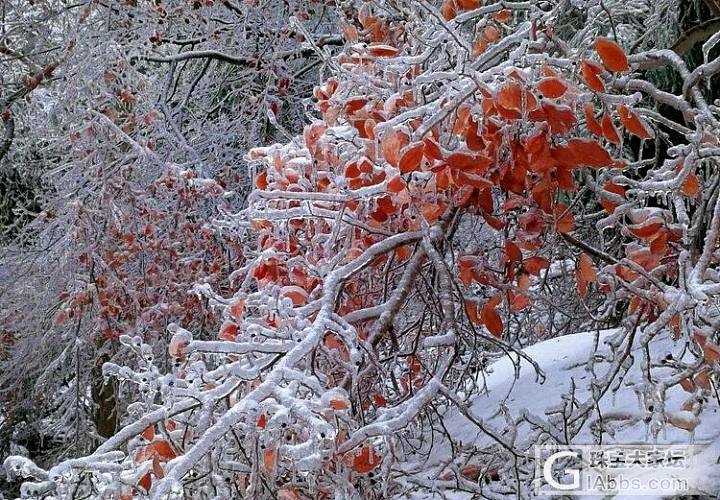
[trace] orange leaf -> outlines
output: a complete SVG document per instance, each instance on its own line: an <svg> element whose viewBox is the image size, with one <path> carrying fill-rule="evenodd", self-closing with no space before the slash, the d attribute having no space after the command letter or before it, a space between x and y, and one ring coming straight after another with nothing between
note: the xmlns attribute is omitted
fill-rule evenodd
<svg viewBox="0 0 720 500"><path fill-rule="evenodd" d="M170 445L167 440L158 440L149 444L146 448L145 453L158 458L165 460L175 458L176 454Z"/></svg>
<svg viewBox="0 0 720 500"><path fill-rule="evenodd" d="M275 464L276 454L276 449L265 449L263 456L263 464L264 468L267 473L271 473L273 469Z"/></svg>
<svg viewBox="0 0 720 500"><path fill-rule="evenodd" d="M266 190L268 185L267 176L267 171L262 172L256 176L255 183L256 187L261 190Z"/></svg>
<svg viewBox="0 0 720 500"><path fill-rule="evenodd" d="M527 295L523 294L518 294L513 297L510 303L511 311L516 312L520 312L527 308L529 304L529 299Z"/></svg>
<svg viewBox="0 0 720 500"><path fill-rule="evenodd" d="M507 9L503 9L494 15L494 19L498 22L502 23L506 23L512 20L512 13L511 11Z"/></svg>
<svg viewBox="0 0 720 500"><path fill-rule="evenodd" d="M496 98L497 104L507 109L520 111L522 108L522 89L519 83L512 81L503 86L498 92Z"/></svg>
<svg viewBox="0 0 720 500"><path fill-rule="evenodd" d="M681 192L691 198L695 198L700 191L700 183L698 177L694 173L690 173L687 177L683 183L681 188Z"/></svg>
<svg viewBox="0 0 720 500"><path fill-rule="evenodd" d="M473 151L480 151L485 149L485 143L480 135L478 131L478 125L476 121L471 119L468 124L466 135L466 143L469 149Z"/></svg>
<svg viewBox="0 0 720 500"><path fill-rule="evenodd" d="M613 160L607 151L595 141L584 139L572 139L568 142L568 146L575 156L579 164L588 166L594 168L600 168L612 164Z"/></svg>
<svg viewBox="0 0 720 500"><path fill-rule="evenodd" d="M710 376L711 372L707 369L705 369L696 374L693 380L695 384L699 387L703 389L711 389Z"/></svg>
<svg viewBox="0 0 720 500"><path fill-rule="evenodd" d="M655 134L653 130L640 116L625 105L622 104L618 106L618 114L623 125L628 132L642 139L651 139L655 137Z"/></svg>
<svg viewBox="0 0 720 500"><path fill-rule="evenodd" d="M554 210L556 218L557 218L556 225L558 232L563 233L567 233L573 231L575 228L575 222L572 211L567 209L568 207L562 203L558 203Z"/></svg>
<svg viewBox="0 0 720 500"><path fill-rule="evenodd" d="M589 283L597 281L597 272L591 259L586 253L582 253L578 262L576 269L577 276L582 278L585 281Z"/></svg>
<svg viewBox="0 0 720 500"><path fill-rule="evenodd" d="M600 37L595 42L595 48L605 67L610 71L621 72L629 70L629 65L627 57L621 47L615 42L607 38Z"/></svg>
<svg viewBox="0 0 720 500"><path fill-rule="evenodd" d="M329 401L329 407L335 410L341 410L348 409L350 405L348 401L343 399L334 399Z"/></svg>
<svg viewBox="0 0 720 500"><path fill-rule="evenodd" d="M152 425L148 427L143 431L142 436L142 437L148 441L152 441L154 439L155 433L154 426Z"/></svg>
<svg viewBox="0 0 720 500"><path fill-rule="evenodd" d="M386 161L392 165L397 167L400 159L400 151L409 141L409 136L404 132L393 130L384 135L381 142L381 147L383 155Z"/></svg>
<svg viewBox="0 0 720 500"><path fill-rule="evenodd" d="M564 95L568 88L566 83L560 79L555 77L549 77L541 80L538 84L538 90L542 93L544 97L551 98L558 98Z"/></svg>
<svg viewBox="0 0 720 500"><path fill-rule="evenodd" d="M468 317L473 324L478 325L483 324L478 313L478 306L477 302L473 301L465 300L465 309Z"/></svg>
<svg viewBox="0 0 720 500"><path fill-rule="evenodd" d="M708 340L706 340L703 346L704 359L706 363L711 364L715 363L720 361L720 346Z"/></svg>
<svg viewBox="0 0 720 500"><path fill-rule="evenodd" d="M442 5L440 11L444 19L449 21L455 18L457 14L457 12L454 0L444 0Z"/></svg>
<svg viewBox="0 0 720 500"><path fill-rule="evenodd" d="M403 154L399 162L399 171L404 174L418 170L422 160L425 146L423 142L418 142L408 147Z"/></svg>

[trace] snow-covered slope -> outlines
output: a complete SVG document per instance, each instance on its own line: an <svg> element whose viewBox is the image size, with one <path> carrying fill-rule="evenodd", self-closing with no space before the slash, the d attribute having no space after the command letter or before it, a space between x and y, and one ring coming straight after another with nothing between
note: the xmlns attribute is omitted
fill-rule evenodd
<svg viewBox="0 0 720 500"><path fill-rule="evenodd" d="M517 356L506 356L491 365L478 379L487 389L485 393L474 398L466 415L453 407L445 413L444 423L458 450L482 450L497 446L497 437L509 444L515 432L515 447L531 455L537 428L520 417L524 415L535 421L549 421L548 409L562 409L573 389L575 398L580 403L591 400L591 383L604 377L612 365L611 351L606 342L615 336L624 334L617 330L585 332L547 340L526 348L523 352L534 361L546 377L541 379L531 363ZM609 390L599 400L603 429L603 444L657 443L662 444L695 444L701 452L697 457L698 466L693 468L695 487L705 492L720 492L720 465L716 464L720 451L720 413L716 399L705 401L698 419L688 410L691 401L697 404L697 395L690 394L677 385L667 390L664 414L677 423L690 421L697 424L693 433L658 419L664 419L662 412L650 411L643 395L649 390L643 379L643 350L636 337L632 351L632 365L624 376L619 376ZM650 348L651 370L653 377L670 373L670 368L662 368L671 354L673 361L683 358L684 341L673 341L667 334L654 338ZM444 445L435 445L425 470L434 469L437 478L447 478L451 473L440 465L451 462L453 453L445 440ZM570 442L579 445L596 443L599 424L596 410ZM476 463L491 468L498 466L489 460L478 459ZM595 342L599 345L592 370L588 362L595 351ZM662 426L655 439L651 430L653 425Z"/></svg>

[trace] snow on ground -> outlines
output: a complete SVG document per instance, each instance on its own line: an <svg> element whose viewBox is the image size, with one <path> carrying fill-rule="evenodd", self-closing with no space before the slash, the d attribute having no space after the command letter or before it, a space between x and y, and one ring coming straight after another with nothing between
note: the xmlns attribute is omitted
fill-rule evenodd
<svg viewBox="0 0 720 500"><path fill-rule="evenodd" d="M516 420L524 411L547 420L546 409L561 406L563 395L569 393L574 382L576 398L581 402L590 399L590 383L594 378L587 362L594 351L594 342L598 339L598 353L609 355L611 350L605 342L615 335L625 335L617 330L607 330L599 332L584 332L543 341L523 350L545 372L545 381L539 380L535 368L526 360L505 356L494 363L480 377L480 382L485 384L487 391L473 400L469 411L473 419L507 437L507 417ZM633 365L621 381L615 395L609 390L600 401L605 428L613 434L603 433L603 444L653 443L653 438L645 419L647 412L638 395L642 390L642 349L638 344L639 335L632 351ZM693 467L696 488L714 494L720 491L720 466L716 463L720 452L720 413L717 402L714 398L706 404L694 433L667 424L659 433L655 442L659 444L695 444L700 452L696 457L697 466ZM457 444L482 448L491 446L496 442L456 409L449 409L443 422ZM683 357L684 341L675 342L666 334L653 339L650 350L653 361L659 362L670 353L675 360ZM665 408L667 413L679 416L691 417L690 413L682 411L681 406L692 397L678 385L668 390ZM435 446L426 470L445 462L450 458L450 446ZM594 443L591 427L594 419L590 418L572 442L579 445ZM595 361L594 372L599 379L608 371L610 364L608 359ZM522 443L530 433L530 425L524 423L519 426L517 443ZM667 368L653 366L653 372L659 375L669 373ZM499 410L503 404L507 408L505 416ZM526 443L530 449L533 443Z"/></svg>

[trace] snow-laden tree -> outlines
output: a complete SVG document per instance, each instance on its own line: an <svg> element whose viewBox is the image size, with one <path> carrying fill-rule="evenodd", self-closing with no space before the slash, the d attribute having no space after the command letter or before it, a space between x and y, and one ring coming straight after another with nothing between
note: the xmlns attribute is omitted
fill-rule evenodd
<svg viewBox="0 0 720 500"><path fill-rule="evenodd" d="M20 456L5 460L8 473L33 478L22 485L26 496L125 498L388 498L408 494L465 492L497 498L532 495L533 443L572 441L591 425L596 440L612 438L598 410L635 365L638 419L647 423L647 439L656 439L669 427L691 433L702 419L716 383L720 351L714 302L719 290L717 243L720 220L717 171L719 114L707 83L720 69L720 60L711 58L714 37L706 41L707 62L690 69L678 53L659 45L668 32L647 34L648 21L677 11L659 10L660 2L484 2L477 0L342 2L343 52L330 59L313 39L328 76L314 91L315 102L303 134L251 150L246 161L257 172L246 210L225 206L214 228L248 243L230 277L232 290L199 279L193 291L221 314L222 323L211 338L189 318L168 324L170 365L134 330L119 337L135 363L106 362L102 374L138 396L121 418L121 429L86 457L64 460L44 469ZM606 326L618 327L591 356L583 390L571 390L542 413L510 412L504 403L477 411L489 362L504 354L544 372L521 347L540 338ZM482 448L463 446L450 426L458 417L492 442ZM647 74L662 69L682 84L675 92L659 88ZM681 408L666 407L669 391L691 393ZM660 340L678 350L670 357L654 348ZM483 458L499 456L491 470ZM502 416L502 428L485 421ZM301 33L303 24L295 18L290 25ZM164 65L177 56L161 56Z"/></svg>
<svg viewBox="0 0 720 500"><path fill-rule="evenodd" d="M0 364L0 454L25 446L40 460L88 452L116 431L118 415L139 396L135 390L119 393L115 382L103 380L101 368L103 362L133 363L118 346L122 334L138 336L151 345L164 370L173 368L167 350L169 322L180 322L201 337L219 328L218 317L204 299L191 291L198 282L231 293L230 272L243 263L243 241L235 231L218 229L211 221L222 211L242 208L251 178L243 157L250 146L282 139L301 129L305 111L304 100L318 81L319 51L337 44L334 11L320 2L258 2L114 1L107 2L3 1L0 37L0 112L5 138L0 145L2 187L0 269L0 322L2 357Z"/></svg>

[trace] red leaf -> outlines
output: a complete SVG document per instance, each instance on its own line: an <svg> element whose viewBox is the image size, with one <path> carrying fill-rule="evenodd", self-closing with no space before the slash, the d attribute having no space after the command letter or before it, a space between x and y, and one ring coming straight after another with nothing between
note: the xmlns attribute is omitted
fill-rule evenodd
<svg viewBox="0 0 720 500"><path fill-rule="evenodd" d="M564 95L568 88L567 84L559 78L551 77L542 79L538 84L538 90L542 93L544 97L551 98L558 98Z"/></svg>
<svg viewBox="0 0 720 500"><path fill-rule="evenodd" d="M491 160L483 155L475 154L477 155L462 153L452 153L447 159L447 164L452 168L463 170L469 170L480 171L484 170L491 165Z"/></svg>
<svg viewBox="0 0 720 500"><path fill-rule="evenodd" d="M490 226L497 230L501 230L505 227L505 223L500 219L489 214L486 213L482 213L483 217Z"/></svg>
<svg viewBox="0 0 720 500"><path fill-rule="evenodd" d="M610 142L616 144L620 144L621 141L617 130L613 122L608 113L604 113L602 120L602 129L604 137Z"/></svg>
<svg viewBox="0 0 720 500"><path fill-rule="evenodd" d="M377 407L383 407L387 406L387 400L383 395L379 393L375 393L372 397L374 402Z"/></svg>
<svg viewBox="0 0 720 500"><path fill-rule="evenodd" d="M592 90L600 93L605 92L605 87L603 81L598 77L596 72L593 70L593 66L587 61L581 61L581 70L582 78L585 84Z"/></svg>
<svg viewBox="0 0 720 500"><path fill-rule="evenodd" d="M139 480L138 485L138 486L142 487L145 491L145 492L149 492L152 482L151 474L147 473Z"/></svg>
<svg viewBox="0 0 720 500"><path fill-rule="evenodd" d="M542 108L545 113L547 121L550 126L551 132L555 134L563 134L568 132L576 123L576 119L571 107L555 105L551 102L543 102Z"/></svg>
<svg viewBox="0 0 720 500"><path fill-rule="evenodd" d="M462 9L466 10L475 9L481 6L482 4L482 0L456 0L459 8Z"/></svg>
<svg viewBox="0 0 720 500"><path fill-rule="evenodd" d="M357 162L351 162L346 166L345 170L345 174L344 174L346 178L353 179L359 177L362 173L358 167L358 166Z"/></svg>
<svg viewBox="0 0 720 500"><path fill-rule="evenodd" d="M494 19L498 22L502 23L506 23L512 20L512 13L511 11L507 9L503 9L494 15Z"/></svg>
<svg viewBox="0 0 720 500"><path fill-rule="evenodd" d="M381 456L374 451L370 446L364 446L358 454L353 457L352 462L352 469L356 472L364 474L371 472L379 466L381 462Z"/></svg>
<svg viewBox="0 0 720 500"><path fill-rule="evenodd" d="M505 253L509 262L522 262L522 252L518 246L511 241L507 240L505 242Z"/></svg>
<svg viewBox="0 0 720 500"><path fill-rule="evenodd" d="M629 70L629 65L627 57L621 47L615 42L607 38L600 37L595 42L595 48L605 67L610 71L621 72Z"/></svg>
<svg viewBox="0 0 720 500"><path fill-rule="evenodd" d="M594 108L593 103L589 102L584 105L584 110L586 121L586 125L589 131L593 134L597 136L603 136L603 129L601 125L597 120L593 114Z"/></svg>
<svg viewBox="0 0 720 500"><path fill-rule="evenodd" d="M628 226L629 231L636 237L644 239L649 238L655 235L663 226L662 222L657 222L657 218L653 218L655 219L648 220L640 224Z"/></svg>
<svg viewBox="0 0 720 500"><path fill-rule="evenodd" d="M424 154L428 159L437 160L443 160L443 154L441 149L437 142L427 136L423 141L424 145Z"/></svg>
<svg viewBox="0 0 720 500"><path fill-rule="evenodd" d="M392 57L396 55L399 51L398 49L392 46L384 44L378 44L374 45L370 45L368 48L368 51L371 55L379 57Z"/></svg>
<svg viewBox="0 0 720 500"><path fill-rule="evenodd" d="M420 166L423 156L425 146L423 142L418 142L408 147L403 154L399 162L399 171L404 174L418 170Z"/></svg>
<svg viewBox="0 0 720 500"><path fill-rule="evenodd" d="M549 260L543 257L539 256L535 256L528 259L524 262L524 267L527 272L533 275L539 276L543 270L549 266Z"/></svg>
<svg viewBox="0 0 720 500"><path fill-rule="evenodd" d="M475 175L463 172L458 172L456 178L458 185L467 185L472 186L481 190L487 190L493 187L493 183L486 179L482 177Z"/></svg>
<svg viewBox="0 0 720 500"><path fill-rule="evenodd" d="M396 194L400 192L405 189L406 185L405 181L398 175L389 180L387 186L387 190L391 193Z"/></svg>
<svg viewBox="0 0 720 500"><path fill-rule="evenodd" d="M607 182L603 188L603 190L612 193L620 195L623 198L625 194L625 190L624 186L619 185L612 182ZM599 202L608 213L613 213L617 205L606 198L602 196L602 191L599 198Z"/></svg>
<svg viewBox="0 0 720 500"><path fill-rule="evenodd" d="M267 424L267 418L265 414L263 414L258 418L257 423L257 427L260 429L265 429L265 428Z"/></svg>
<svg viewBox="0 0 720 500"><path fill-rule="evenodd" d="M483 306L481 314L481 319L490 333L498 337L502 335L503 331L503 323L493 304L489 302Z"/></svg>
<svg viewBox="0 0 720 500"><path fill-rule="evenodd" d="M347 114L352 114L364 107L368 101L366 98L355 97L347 100L345 104L345 110Z"/></svg>

